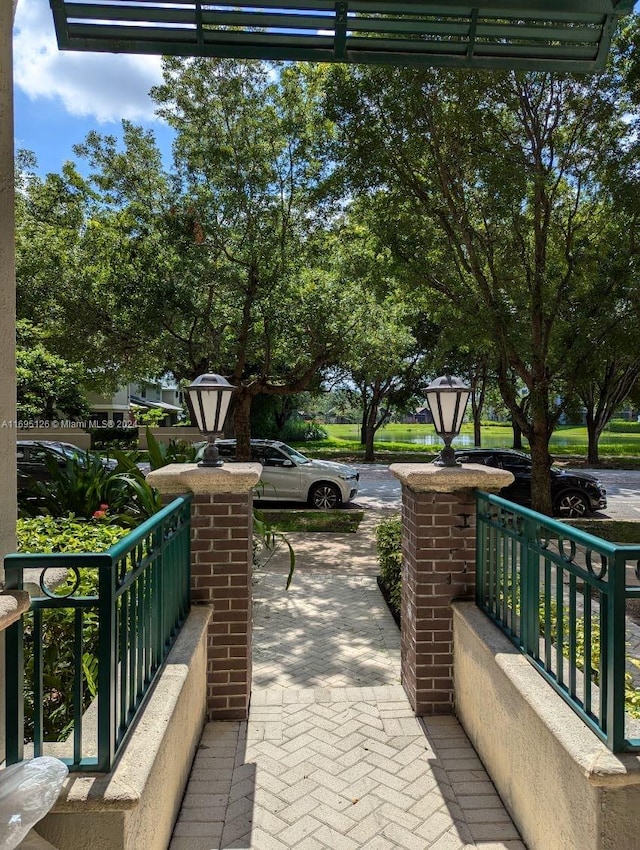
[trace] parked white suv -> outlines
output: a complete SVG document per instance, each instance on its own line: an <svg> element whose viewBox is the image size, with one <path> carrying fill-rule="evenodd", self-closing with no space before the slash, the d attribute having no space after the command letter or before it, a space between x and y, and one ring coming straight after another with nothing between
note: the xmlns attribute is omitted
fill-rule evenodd
<svg viewBox="0 0 640 850"><path fill-rule="evenodd" d="M333 509L353 499L357 494L359 474L354 468L346 464L310 459L295 449L279 441L251 439L251 460L263 464L261 479L254 492L255 499L266 501L302 501L320 509ZM216 444L222 459L235 459L236 440L218 440Z"/></svg>

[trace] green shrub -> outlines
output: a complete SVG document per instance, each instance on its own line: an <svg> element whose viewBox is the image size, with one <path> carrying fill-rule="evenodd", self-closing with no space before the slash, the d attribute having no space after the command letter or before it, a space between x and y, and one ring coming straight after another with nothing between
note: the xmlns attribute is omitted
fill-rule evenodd
<svg viewBox="0 0 640 850"><path fill-rule="evenodd" d="M636 434L640 433L640 423L636 421L631 421L620 419L612 419L606 426L605 431L613 433L629 433Z"/></svg>
<svg viewBox="0 0 640 850"><path fill-rule="evenodd" d="M138 441L138 427L132 427L108 428L106 427L89 429L92 449L109 449L113 448L128 449L137 447Z"/></svg>
<svg viewBox="0 0 640 850"><path fill-rule="evenodd" d="M20 553L87 552L102 552L116 543L130 531L122 526L110 525L98 520L87 522L80 521L74 518L58 518L47 515L17 520L17 548Z"/></svg>
<svg viewBox="0 0 640 850"><path fill-rule="evenodd" d="M402 530L401 520L398 515L384 520L379 523L376 530L376 544L380 569L380 582L388 597L390 606L399 615L401 602Z"/></svg>
<svg viewBox="0 0 640 850"><path fill-rule="evenodd" d="M316 441L326 439L328 435L326 430L316 423L299 419L290 419L276 438L288 443L295 443Z"/></svg>

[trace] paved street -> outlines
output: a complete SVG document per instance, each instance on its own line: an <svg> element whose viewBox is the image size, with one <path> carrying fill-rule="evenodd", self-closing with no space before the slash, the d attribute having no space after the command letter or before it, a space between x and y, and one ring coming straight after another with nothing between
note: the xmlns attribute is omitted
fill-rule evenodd
<svg viewBox="0 0 640 850"><path fill-rule="evenodd" d="M640 470L586 470L582 470L591 473L601 480L607 491L608 506L606 510L597 515L613 519L630 519L640 520Z"/></svg>
<svg viewBox="0 0 640 850"><path fill-rule="evenodd" d="M640 470L585 470L580 471L591 473L600 479L607 490L608 508L595 516L616 519L640 519ZM355 503L367 508L378 509L386 509L399 508L401 496L400 484L390 473L386 464L354 464L360 472L360 489Z"/></svg>

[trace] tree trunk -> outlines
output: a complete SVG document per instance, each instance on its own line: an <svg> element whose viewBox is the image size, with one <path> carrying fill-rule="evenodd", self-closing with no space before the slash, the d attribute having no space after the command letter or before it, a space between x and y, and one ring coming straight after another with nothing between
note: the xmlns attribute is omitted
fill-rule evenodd
<svg viewBox="0 0 640 850"><path fill-rule="evenodd" d="M533 509L547 515L552 515L551 482L550 468L552 461L549 451L549 442L553 429L553 423L550 419L549 408L549 389L547 380L539 379L532 389L529 397L530 401L531 427L527 436L530 446L532 462L532 481L531 492Z"/></svg>
<svg viewBox="0 0 640 850"><path fill-rule="evenodd" d="M472 377L471 382L471 396L472 412L474 431L474 447L481 447L481 418L483 410L486 390L487 372L486 362Z"/></svg>
<svg viewBox="0 0 640 850"><path fill-rule="evenodd" d="M523 436L521 427L515 419L512 420L513 440L513 449L522 450L523 446L522 438Z"/></svg>
<svg viewBox="0 0 640 850"><path fill-rule="evenodd" d="M365 449L364 460L373 462L375 459L374 440L375 436L375 429L369 422L366 427L365 440Z"/></svg>
<svg viewBox="0 0 640 850"><path fill-rule="evenodd" d="M532 498L532 506L534 510L547 515L552 515L552 504L550 488L550 467L552 461L548 446L549 438L544 436L539 437L534 435L530 443L532 462L532 480L531 484Z"/></svg>
<svg viewBox="0 0 640 850"><path fill-rule="evenodd" d="M479 414L475 416L475 410L474 413L474 447L481 447L481 427L480 418Z"/></svg>
<svg viewBox="0 0 640 850"><path fill-rule="evenodd" d="M250 437L251 439L250 417L253 395L245 388L237 388L235 395L234 418L234 428L236 440L236 459L239 461L250 461L251 457Z"/></svg>
<svg viewBox="0 0 640 850"><path fill-rule="evenodd" d="M284 430L285 426L293 414L293 400L292 396L287 396L279 399L280 405L276 404L274 405L273 412L275 423L279 433L280 433Z"/></svg>
<svg viewBox="0 0 640 850"><path fill-rule="evenodd" d="M365 441L364 439L365 451L364 460L373 462L375 458L374 440L376 431L376 421L378 413L379 400L374 392L370 401L365 423Z"/></svg>
<svg viewBox="0 0 640 850"><path fill-rule="evenodd" d="M600 427L597 417L593 415L593 412L587 408L586 419L586 423L588 438L588 443L587 460L589 464L595 464L599 463L599 439L605 424Z"/></svg>
<svg viewBox="0 0 640 850"><path fill-rule="evenodd" d="M593 465L599 463L599 439L601 432L593 423L587 426L588 440L588 446L587 459L588 463Z"/></svg>

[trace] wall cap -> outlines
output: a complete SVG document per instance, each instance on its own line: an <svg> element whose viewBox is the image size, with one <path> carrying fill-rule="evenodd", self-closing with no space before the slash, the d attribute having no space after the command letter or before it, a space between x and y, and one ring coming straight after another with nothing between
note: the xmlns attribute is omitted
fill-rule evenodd
<svg viewBox="0 0 640 850"><path fill-rule="evenodd" d="M164 494L175 495L191 492L198 495L226 493L237 494L249 493L260 479L262 468L259 463L241 463L225 462L223 466L212 468L200 467L196 464L171 464L151 472L146 477L147 482Z"/></svg>
<svg viewBox="0 0 640 850"><path fill-rule="evenodd" d="M495 665L496 671L490 673L491 679L499 683L498 672L503 676L521 703L505 701L504 712L510 711L512 716L527 717L521 706L537 715L548 739L540 742L540 746L547 747L552 743L567 754L590 785L616 787L640 784L640 756L636 753L612 753L530 663L525 656L500 630L474 602L455 600L452 604L454 624L454 644L466 653L473 651L489 671ZM478 750L478 742L473 731L463 718L462 722L471 741ZM546 776L545 781L561 781L555 775L552 779ZM514 715L514 705L520 709ZM632 727L631 734L636 735L636 729Z"/></svg>
<svg viewBox="0 0 640 850"><path fill-rule="evenodd" d="M0 631L6 629L20 618L30 607L30 597L28 592L19 590L8 590L0 593Z"/></svg>
<svg viewBox="0 0 640 850"><path fill-rule="evenodd" d="M426 462L422 463L394 463L389 468L392 474L401 481L403 486L414 492L451 493L468 490L478 489L489 492L497 492L510 484L515 480L513 474L505 470L478 464L467 464L457 467L444 467Z"/></svg>

